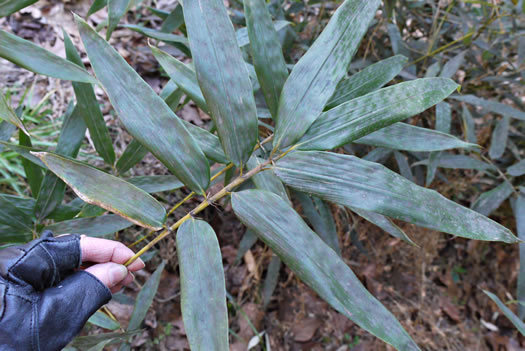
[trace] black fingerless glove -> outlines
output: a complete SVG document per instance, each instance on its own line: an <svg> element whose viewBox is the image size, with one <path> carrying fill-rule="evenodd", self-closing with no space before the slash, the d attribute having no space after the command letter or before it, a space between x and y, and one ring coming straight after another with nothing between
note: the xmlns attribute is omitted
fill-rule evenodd
<svg viewBox="0 0 525 351"><path fill-rule="evenodd" d="M90 316L111 299L111 293L107 287L91 274L83 271L74 272L81 265L80 235L68 235L55 238L48 231L39 239L24 245L11 247L0 251L0 350L26 351L50 351L61 350L78 334Z"/></svg>

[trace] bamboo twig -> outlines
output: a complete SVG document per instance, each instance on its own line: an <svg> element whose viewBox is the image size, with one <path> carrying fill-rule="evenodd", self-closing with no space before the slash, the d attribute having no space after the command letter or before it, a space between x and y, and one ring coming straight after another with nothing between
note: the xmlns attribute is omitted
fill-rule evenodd
<svg viewBox="0 0 525 351"><path fill-rule="evenodd" d="M230 194L232 190L264 169L267 165L280 159L294 149L293 146L286 151L274 158L271 158L260 164L256 167L238 177L211 197L202 201L198 206L181 218L169 228L164 230L156 237L127 261L124 265L127 266L134 262L138 258L146 252L157 243L179 228L184 222L191 218L192 218L202 211L210 205L224 197Z"/></svg>

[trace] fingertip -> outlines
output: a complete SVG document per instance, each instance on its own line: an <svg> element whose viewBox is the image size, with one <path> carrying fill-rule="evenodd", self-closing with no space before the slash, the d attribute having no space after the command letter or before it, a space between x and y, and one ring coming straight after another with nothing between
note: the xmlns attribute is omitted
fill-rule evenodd
<svg viewBox="0 0 525 351"><path fill-rule="evenodd" d="M145 264L139 257L138 259L128 266L128 270L129 270L132 272L134 272L142 269L145 268Z"/></svg>

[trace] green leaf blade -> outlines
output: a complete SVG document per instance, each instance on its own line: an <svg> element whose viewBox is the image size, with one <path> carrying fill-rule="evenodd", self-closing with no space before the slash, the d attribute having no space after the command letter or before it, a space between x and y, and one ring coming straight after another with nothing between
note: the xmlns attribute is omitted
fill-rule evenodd
<svg viewBox="0 0 525 351"><path fill-rule="evenodd" d="M251 48L253 62L258 79L267 104L273 118L276 119L279 101L282 89L288 76L288 71L278 36L273 24L271 16L267 8L266 0L244 0L244 7L247 25L247 29Z"/></svg>
<svg viewBox="0 0 525 351"><path fill-rule="evenodd" d="M248 190L232 194L232 205L235 213L240 220L256 233L258 237L262 240L307 284L334 308L363 328L400 350L420 350L395 318L386 308L365 289L354 274L332 249L327 246L306 224L287 202L275 194L260 190Z"/></svg>
<svg viewBox="0 0 525 351"><path fill-rule="evenodd" d="M298 150L329 150L360 138L377 130L410 117L423 111L441 101L453 92L458 86L452 80L444 78L423 78L390 86L365 95L338 106L322 114L312 125L298 143Z"/></svg>
<svg viewBox="0 0 525 351"><path fill-rule="evenodd" d="M108 26L106 34L106 40L109 41L112 33L118 25L121 19L125 14L129 5L131 0L108 0Z"/></svg>
<svg viewBox="0 0 525 351"><path fill-rule="evenodd" d="M346 0L337 10L321 34L310 48L294 67L283 88L279 102L277 124L275 135L275 148L283 148L290 145L301 138L313 122L318 118L327 102L333 94L339 81L345 76L348 66L380 3L378 0Z"/></svg>
<svg viewBox="0 0 525 351"><path fill-rule="evenodd" d="M197 351L206 351L210 350L229 351L228 338L228 315L226 303L226 294L224 274L220 248L214 231L205 221L190 219L182 224L177 233L176 243L181 277L181 306L184 323L191 349Z"/></svg>
<svg viewBox="0 0 525 351"><path fill-rule="evenodd" d="M84 201L91 204L99 206L118 215L123 217L136 224L154 230L158 230L163 227L166 215L165 208L151 196L142 190L122 180L83 163L49 153L35 153L48 167L57 176L70 186L75 193Z"/></svg>
<svg viewBox="0 0 525 351"><path fill-rule="evenodd" d="M133 137L151 152L176 176L185 184L198 194L203 194L209 183L210 174L208 162L203 152L180 120L166 104L153 90L104 39L99 36L88 24L76 16L77 22L83 42L95 72L105 88L111 102L124 125Z"/></svg>
<svg viewBox="0 0 525 351"><path fill-rule="evenodd" d="M96 79L90 75L87 71L68 61L28 41L0 29L0 57L12 62L17 65L35 73L65 80L77 81L87 83L97 84Z"/></svg>
<svg viewBox="0 0 525 351"><path fill-rule="evenodd" d="M408 60L405 56L398 55L382 60L367 67L347 79L341 80L337 86L334 93L328 102L326 108L331 109L341 104L380 88L393 79L401 71Z"/></svg>
<svg viewBox="0 0 525 351"><path fill-rule="evenodd" d="M228 16L225 6L221 0L194 0L185 2L183 10L198 81L216 126L221 143L226 154L233 163L239 167L245 164L253 151L258 135L258 130L256 108L248 71L237 42L233 26Z"/></svg>
<svg viewBox="0 0 525 351"><path fill-rule="evenodd" d="M471 239L515 243L519 240L506 228L484 216L447 199L435 191L420 187L379 164L363 160L356 157L326 152L293 152L277 162L273 172L286 184L297 190L310 193L325 199L342 205L379 213L392 218L416 224L424 227Z"/></svg>

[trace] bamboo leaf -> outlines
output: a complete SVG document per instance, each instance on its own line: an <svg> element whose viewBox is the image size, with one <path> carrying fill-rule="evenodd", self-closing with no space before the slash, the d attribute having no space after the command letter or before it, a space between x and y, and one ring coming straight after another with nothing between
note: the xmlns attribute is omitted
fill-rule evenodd
<svg viewBox="0 0 525 351"><path fill-rule="evenodd" d="M0 197L0 223L26 232L32 232L32 218L25 213L14 206L12 202L9 201L3 197Z"/></svg>
<svg viewBox="0 0 525 351"><path fill-rule="evenodd" d="M108 0L94 0L86 15L86 18L97 12L103 8L107 6Z"/></svg>
<svg viewBox="0 0 525 351"><path fill-rule="evenodd" d="M117 322L110 318L104 313L97 311L88 320L88 322L99 327L110 330L115 330L120 328L120 323Z"/></svg>
<svg viewBox="0 0 525 351"><path fill-rule="evenodd" d="M340 146L364 136L382 128L422 112L445 98L457 88L457 84L446 78L425 78L402 83L376 91L352 100L323 113L312 125L298 143L298 149L307 150L326 150Z"/></svg>
<svg viewBox="0 0 525 351"><path fill-rule="evenodd" d="M89 25L77 16L76 19L83 42L95 72L105 88L111 102L121 120L130 134L157 157L172 173L191 189L199 194L203 194L209 183L209 168L208 161L191 135L183 124L159 96L152 89L105 40L98 35Z"/></svg>
<svg viewBox="0 0 525 351"><path fill-rule="evenodd" d="M176 6L169 14L164 20L161 27L161 32L170 33L171 33L177 29L183 24L184 24L183 9L181 5L177 4Z"/></svg>
<svg viewBox="0 0 525 351"><path fill-rule="evenodd" d="M263 285L262 293L263 301L263 306L266 308L269 303L277 285L279 277L279 273L281 265L281 260L276 256L272 256L267 271L265 279Z"/></svg>
<svg viewBox="0 0 525 351"><path fill-rule="evenodd" d="M247 229L244 234L240 242L239 243L239 247L236 256L235 263L238 264L247 251L251 249L256 242L257 241L257 237L251 229Z"/></svg>
<svg viewBox="0 0 525 351"><path fill-rule="evenodd" d="M373 212L359 209L351 207L351 210L371 223L372 223L394 237L398 238L407 242L413 245L416 245L405 232L394 223L393 223L391 219L378 213Z"/></svg>
<svg viewBox="0 0 525 351"><path fill-rule="evenodd" d="M467 50L464 50L452 58L444 65L442 70L439 76L445 78L452 78L452 76L456 73L463 63L464 61L465 55L467 52Z"/></svg>
<svg viewBox="0 0 525 351"><path fill-rule="evenodd" d="M491 142L489 150L489 155L491 159L496 159L500 158L504 154L506 147L508 137L509 133L510 121L510 117L504 115L503 118L497 122L496 126L493 131L491 139Z"/></svg>
<svg viewBox="0 0 525 351"><path fill-rule="evenodd" d="M463 96L456 95L452 95L450 98L465 102L473 105L481 107L489 111L516 119L525 120L525 112L516 109L506 104L480 98L473 95L461 95Z"/></svg>
<svg viewBox="0 0 525 351"><path fill-rule="evenodd" d="M488 291L484 290L483 291L484 293L491 298L492 301L495 302L498 307L504 314L512 323L518 330L521 334L525 336L525 325L520 318L513 313L496 295Z"/></svg>
<svg viewBox="0 0 525 351"><path fill-rule="evenodd" d="M38 1L39 0L0 0L0 18L8 16L34 3Z"/></svg>
<svg viewBox="0 0 525 351"><path fill-rule="evenodd" d="M4 150L4 145L3 143L7 142L11 137L17 128L17 127L5 121L0 121L0 152Z"/></svg>
<svg viewBox="0 0 525 351"><path fill-rule="evenodd" d="M226 303L226 294L224 274L220 249L215 232L205 221L190 219L182 224L178 231L176 239L177 253L179 262L181 285L181 307L185 329L191 349L195 351L201 350L206 351L210 350L229 351L228 338L228 313Z"/></svg>
<svg viewBox="0 0 525 351"><path fill-rule="evenodd" d="M100 237L111 234L129 227L134 224L129 221L117 215L108 214L110 215L105 215L96 217L78 218L60 222L50 225L45 228L47 230L51 230L55 235L71 233L76 233L94 237Z"/></svg>
<svg viewBox="0 0 525 351"><path fill-rule="evenodd" d="M482 214L488 216L500 206L513 192L513 187L506 181L495 188L487 192L483 192L471 206L473 210Z"/></svg>
<svg viewBox="0 0 525 351"><path fill-rule="evenodd" d="M522 175L525 174L525 159L511 166L507 169L508 174L514 177L517 177Z"/></svg>
<svg viewBox="0 0 525 351"><path fill-rule="evenodd" d="M22 130L25 134L29 135L29 134L25 127L20 119L9 105L6 100L3 94L0 93L0 119L1 119L14 125ZM0 35L0 41L1 39L1 33ZM1 41L0 44L1 46Z"/></svg>
<svg viewBox="0 0 525 351"><path fill-rule="evenodd" d="M288 71L276 29L272 23L272 19L265 0L244 0L244 7L248 33L251 48L253 64L267 105L274 119L277 119L277 111L281 92L288 75Z"/></svg>
<svg viewBox="0 0 525 351"><path fill-rule="evenodd" d="M102 207L119 215L138 225L154 230L158 230L162 228L165 220L166 214L165 208L151 196L142 190L122 180L83 163L49 153L35 153L48 167L55 174L71 187L74 192L85 202Z"/></svg>
<svg viewBox="0 0 525 351"><path fill-rule="evenodd" d="M78 153L87 128L83 119L82 112L78 105L74 108L71 104L65 114L57 146L56 153L65 156L74 158ZM47 217L50 213L54 211L64 198L65 184L57 177L49 169L45 174L35 206L35 215L39 221Z"/></svg>
<svg viewBox="0 0 525 351"><path fill-rule="evenodd" d="M451 106L445 102L441 102L436 105L436 125L435 129L440 132L450 134L451 128L451 121L452 117L451 112Z"/></svg>
<svg viewBox="0 0 525 351"><path fill-rule="evenodd" d="M455 169L473 169L481 171L494 170L496 168L492 165L466 155L457 155L448 154L444 155L440 155L436 161L438 167L444 168ZM415 163L411 166L425 165L429 165L429 160L423 160Z"/></svg>
<svg viewBox="0 0 525 351"><path fill-rule="evenodd" d="M127 9L130 4L130 0L108 0L108 26L106 34L106 40L109 41L112 33L116 28L120 21L127 11Z"/></svg>
<svg viewBox="0 0 525 351"><path fill-rule="evenodd" d="M233 27L222 0L192 0L184 2L184 13L185 21L198 80L217 130L224 150L229 159L238 167L244 165L250 156L257 139L258 132L256 108L248 71L236 39Z"/></svg>
<svg viewBox="0 0 525 351"><path fill-rule="evenodd" d="M216 162L224 164L229 163L229 161L222 148L219 138L215 135L211 133L204 129L184 120L181 120L196 141L206 156L210 159Z"/></svg>
<svg viewBox="0 0 525 351"><path fill-rule="evenodd" d="M435 191L418 186L379 164L362 160L357 157L325 152L293 152L277 162L273 171L286 184L297 190L311 193L326 200L344 205L382 214L386 216L450 234L472 239L513 243L518 241L511 231L482 215L447 199Z"/></svg>
<svg viewBox="0 0 525 351"><path fill-rule="evenodd" d="M123 174L134 166L144 158L149 151L136 140L134 138L128 145L119 159L116 164L116 167L119 174Z"/></svg>
<svg viewBox="0 0 525 351"><path fill-rule="evenodd" d="M25 174L31 190L31 193L34 198L38 197L43 178L42 168L36 165L32 162L24 158L23 157L21 161L24 168ZM28 147L32 147L31 138L20 129L19 136L19 144Z"/></svg>
<svg viewBox="0 0 525 351"><path fill-rule="evenodd" d="M183 90L186 95L198 105L204 112L209 113L209 110L198 83L195 71L167 53L155 47L150 46L154 56L172 80L179 88Z"/></svg>
<svg viewBox="0 0 525 351"><path fill-rule="evenodd" d="M466 105L462 103L462 116L464 124L464 132L465 138L468 142L473 143L477 143L477 138L475 128L475 123L470 111Z"/></svg>
<svg viewBox="0 0 525 351"><path fill-rule="evenodd" d="M401 153L395 150L394 155L395 159L398 166L399 172L401 175L410 181L414 183L415 183L415 179L408 161L407 157Z"/></svg>
<svg viewBox="0 0 525 351"><path fill-rule="evenodd" d="M84 121L88 128L96 150L106 163L113 165L115 161L115 153L113 149L111 137L98 104L92 84L73 82L73 85L78 105ZM85 68L82 62L81 58L69 36L64 30L63 32L67 59L81 67Z"/></svg>
<svg viewBox="0 0 525 351"><path fill-rule="evenodd" d="M25 243L33 239L33 233L26 229L22 229L7 225L3 224L0 224L0 244L10 244ZM3 246L0 246L0 250L4 248Z"/></svg>
<svg viewBox="0 0 525 351"><path fill-rule="evenodd" d="M235 213L242 222L251 229L282 259L297 276L313 289L334 308L366 330L400 350L420 350L417 346L391 313L363 287L359 280L341 258L316 235L286 201L274 194L263 190L247 190L232 194L232 205Z"/></svg>
<svg viewBox="0 0 525 351"><path fill-rule="evenodd" d="M283 148L299 140L318 117L334 92L339 81L345 76L348 66L380 3L378 0L346 0L337 10L321 34L306 53L294 67L283 88L279 103L277 123L275 135L275 148Z"/></svg>
<svg viewBox="0 0 525 351"><path fill-rule="evenodd" d="M141 331L136 331L132 332L125 332L121 333L119 332L107 333L85 336L81 336L74 338L70 345L70 346L75 347L81 348L83 350L93 347L102 342L108 340L115 339L111 342L120 340L124 341L128 339L132 336L136 334Z"/></svg>
<svg viewBox="0 0 525 351"><path fill-rule="evenodd" d="M518 310L518 314L522 321L525 316L525 306L521 305L525 302L525 244L520 242L519 247L519 259L520 257L519 271L517 281L517 300L519 301ZM525 193L522 191L520 191L515 201L513 208L514 215L516 222L516 228L518 236L521 240L525 240Z"/></svg>
<svg viewBox="0 0 525 351"><path fill-rule="evenodd" d="M250 39L248 31L248 27L243 27L236 30L236 36L239 47L243 48L244 47L250 44ZM277 20L272 22L272 27L275 32L278 32L285 28L286 26L290 25L290 21L281 20ZM246 9L245 11L245 17L246 15Z"/></svg>
<svg viewBox="0 0 525 351"><path fill-rule="evenodd" d="M302 207L305 216L307 220L313 227L317 235L340 256L342 255L335 223L330 208L321 199L314 197L313 198L306 194L301 192L294 192Z"/></svg>
<svg viewBox="0 0 525 351"><path fill-rule="evenodd" d="M140 328L142 322L146 316L148 310L152 303L155 296L157 292L158 288L166 262L162 261L161 263L143 286L137 297L134 309L128 327L127 331L134 331Z"/></svg>
<svg viewBox="0 0 525 351"><path fill-rule="evenodd" d="M139 176L126 179L126 181L145 191L149 193L156 193L166 191L170 191L178 189L185 185L175 177L171 175L161 175L159 176Z"/></svg>
<svg viewBox="0 0 525 351"><path fill-rule="evenodd" d="M337 86L334 93L331 97L326 106L327 110L333 108L341 104L380 88L393 79L401 71L408 60L405 56L397 55L373 64L369 66L357 73L346 79L341 80Z"/></svg>
<svg viewBox="0 0 525 351"><path fill-rule="evenodd" d="M87 83L97 84L96 79L90 75L87 71L68 61L28 41L0 29L0 57L12 62L17 65L35 73L53 77L65 80L77 81Z"/></svg>
<svg viewBox="0 0 525 351"><path fill-rule="evenodd" d="M164 32L138 25L131 24L127 24L122 27L127 28L151 38L168 43L177 44L181 44L187 47L188 43L188 39L186 37L179 35Z"/></svg>
<svg viewBox="0 0 525 351"><path fill-rule="evenodd" d="M419 127L404 123L395 123L387 127L378 130L354 141L355 143L388 148L398 150L417 152L427 152L440 151L457 148L463 148L467 149L474 148L479 148L479 146L465 142L449 134L442 133L435 130Z"/></svg>

